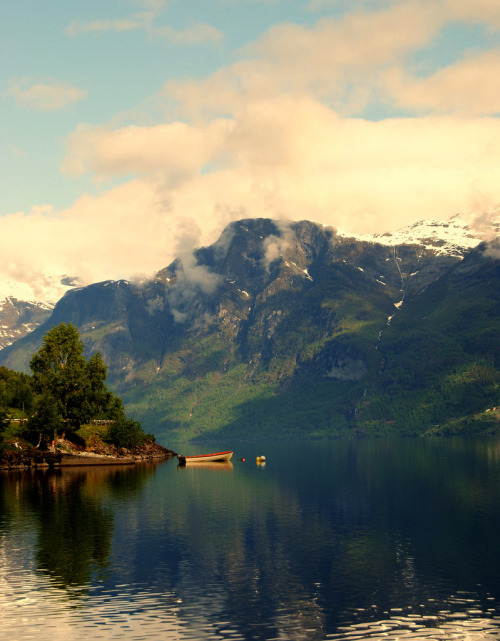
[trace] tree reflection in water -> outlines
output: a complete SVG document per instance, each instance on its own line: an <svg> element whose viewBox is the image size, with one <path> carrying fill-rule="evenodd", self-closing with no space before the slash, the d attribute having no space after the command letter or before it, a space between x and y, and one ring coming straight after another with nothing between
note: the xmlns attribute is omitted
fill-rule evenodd
<svg viewBox="0 0 500 641"><path fill-rule="evenodd" d="M36 569L50 578L53 585L67 590L72 597L84 595L93 581L102 579L106 576L111 552L114 517L112 504L139 491L143 482L154 468L146 465L140 465L133 468L98 466L90 468L70 468L53 471L41 471L4 475L2 498L4 518L13 517L14 495L21 504L16 506L15 513L26 511L36 523L37 533L33 550Z"/></svg>

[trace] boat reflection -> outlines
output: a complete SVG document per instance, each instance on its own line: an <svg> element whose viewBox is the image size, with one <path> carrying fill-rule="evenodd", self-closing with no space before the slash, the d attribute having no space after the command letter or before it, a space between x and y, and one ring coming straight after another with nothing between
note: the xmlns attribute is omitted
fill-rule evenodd
<svg viewBox="0 0 500 641"><path fill-rule="evenodd" d="M206 470L208 469L218 471L230 472L234 470L233 464L229 461L221 461L215 462L197 462L194 464L189 465L185 465L179 464L176 469L184 471L189 469L190 470L197 470L202 469Z"/></svg>

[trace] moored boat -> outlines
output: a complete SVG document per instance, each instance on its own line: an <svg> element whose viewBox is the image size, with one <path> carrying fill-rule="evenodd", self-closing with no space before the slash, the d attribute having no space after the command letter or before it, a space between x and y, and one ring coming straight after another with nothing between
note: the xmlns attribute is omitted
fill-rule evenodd
<svg viewBox="0 0 500 641"><path fill-rule="evenodd" d="M184 456L178 455L179 464L184 465L188 463L211 462L226 462L230 460L233 454L233 451L222 452L198 455Z"/></svg>

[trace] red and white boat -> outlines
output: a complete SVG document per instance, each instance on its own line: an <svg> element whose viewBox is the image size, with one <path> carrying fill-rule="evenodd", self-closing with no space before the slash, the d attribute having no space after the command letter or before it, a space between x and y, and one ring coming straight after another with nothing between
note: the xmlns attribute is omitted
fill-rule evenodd
<svg viewBox="0 0 500 641"><path fill-rule="evenodd" d="M226 462L230 460L233 454L233 451L222 452L198 455L184 456L178 455L179 463L182 465L194 463L219 462Z"/></svg>

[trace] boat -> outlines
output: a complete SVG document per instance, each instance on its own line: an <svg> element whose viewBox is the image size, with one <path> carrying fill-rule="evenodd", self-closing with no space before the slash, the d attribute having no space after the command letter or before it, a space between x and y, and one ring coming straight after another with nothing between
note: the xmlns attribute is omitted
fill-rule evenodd
<svg viewBox="0 0 500 641"><path fill-rule="evenodd" d="M221 462L226 462L230 460L233 454L233 451L225 451L227 452L222 452L206 454L185 456L178 455L179 464L184 465L194 463Z"/></svg>

